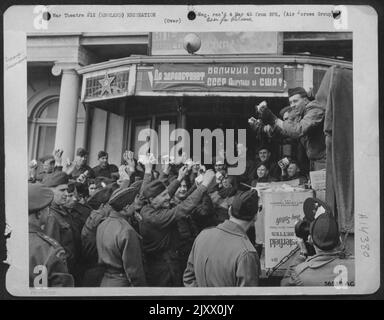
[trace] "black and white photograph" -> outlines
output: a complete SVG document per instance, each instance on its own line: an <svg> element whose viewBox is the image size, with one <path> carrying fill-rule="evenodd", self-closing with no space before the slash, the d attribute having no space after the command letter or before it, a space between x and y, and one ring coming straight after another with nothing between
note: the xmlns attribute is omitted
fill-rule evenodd
<svg viewBox="0 0 384 320"><path fill-rule="evenodd" d="M371 21L374 29L376 19L369 8L318 6L224 6L222 10L201 6L171 10L150 6L27 6L8 11L5 16L5 107L6 221L8 230L7 289L12 295L73 296L90 295L176 295L345 294L374 292L379 284L379 199L378 106L377 63L377 44L355 28L359 16ZM29 17L32 27L17 24L12 30L11 17L17 12ZM160 20L159 28L151 19ZM368 89L373 94L365 100Z"/></svg>

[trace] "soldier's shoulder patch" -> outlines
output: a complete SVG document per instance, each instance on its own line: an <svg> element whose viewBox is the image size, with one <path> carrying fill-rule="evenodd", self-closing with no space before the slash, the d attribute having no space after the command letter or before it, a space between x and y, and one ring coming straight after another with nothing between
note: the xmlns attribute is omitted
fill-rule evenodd
<svg viewBox="0 0 384 320"><path fill-rule="evenodd" d="M37 232L37 233L41 238L47 242L52 246L56 248L60 248L61 247L59 243L55 240L45 234L41 232Z"/></svg>

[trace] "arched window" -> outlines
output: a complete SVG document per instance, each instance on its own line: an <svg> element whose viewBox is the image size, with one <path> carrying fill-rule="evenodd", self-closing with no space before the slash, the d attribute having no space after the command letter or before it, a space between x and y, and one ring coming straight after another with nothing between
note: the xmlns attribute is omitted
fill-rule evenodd
<svg viewBox="0 0 384 320"><path fill-rule="evenodd" d="M30 154L31 158L38 159L47 154L51 154L54 148L59 101L59 96L55 97L51 97L45 100L35 107L34 111L29 119L29 142Z"/></svg>
<svg viewBox="0 0 384 320"><path fill-rule="evenodd" d="M55 138L56 132L56 128L58 109L58 101L53 101L47 104L46 104L44 108L41 112L40 116L38 119L38 134L37 153L36 158L40 158L45 155L50 154L54 148Z"/></svg>
<svg viewBox="0 0 384 320"><path fill-rule="evenodd" d="M46 96L37 103L31 111L28 121L28 148L29 160L35 159L39 159L44 156L52 153L54 149L59 103L59 95L52 95L50 96ZM80 145L82 140L84 127L85 113L84 108L79 106L77 116L76 139L76 146Z"/></svg>

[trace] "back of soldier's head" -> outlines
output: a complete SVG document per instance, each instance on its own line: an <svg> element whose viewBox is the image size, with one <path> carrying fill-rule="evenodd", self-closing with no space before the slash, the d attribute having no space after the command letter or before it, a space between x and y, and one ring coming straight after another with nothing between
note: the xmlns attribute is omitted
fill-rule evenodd
<svg viewBox="0 0 384 320"><path fill-rule="evenodd" d="M336 221L331 212L326 211L318 216L311 224L310 229L310 233L312 240L313 244L319 249L323 251L330 251L335 249L339 246L340 242L340 237L339 232L338 225Z"/></svg>
<svg viewBox="0 0 384 320"><path fill-rule="evenodd" d="M247 191L241 191L236 194L233 200L231 207L231 214L234 218L245 221L252 221L257 213L258 211L258 194L256 190L249 190Z"/></svg>

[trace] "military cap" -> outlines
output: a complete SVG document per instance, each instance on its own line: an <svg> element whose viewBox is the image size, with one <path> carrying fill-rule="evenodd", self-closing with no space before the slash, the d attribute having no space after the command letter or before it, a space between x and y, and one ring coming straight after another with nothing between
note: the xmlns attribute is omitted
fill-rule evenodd
<svg viewBox="0 0 384 320"><path fill-rule="evenodd" d="M108 153L105 151L99 151L98 154L98 159L100 159L102 157L107 156L108 158Z"/></svg>
<svg viewBox="0 0 384 320"><path fill-rule="evenodd" d="M166 185L162 181L158 180L154 180L156 181L153 181L147 185L143 192L143 196L148 199L152 197L155 197L167 189Z"/></svg>
<svg viewBox="0 0 384 320"><path fill-rule="evenodd" d="M114 189L112 187L108 186L97 191L88 199L87 204L95 210L96 210L101 206L99 205L104 204L108 202L112 193Z"/></svg>
<svg viewBox="0 0 384 320"><path fill-rule="evenodd" d="M81 147L77 149L76 154L77 156L81 156L82 157L89 154L88 153L84 148L83 148Z"/></svg>
<svg viewBox="0 0 384 320"><path fill-rule="evenodd" d="M130 187L126 188L120 188L115 190L111 196L109 202L110 205L114 210L119 211L123 209L126 206L132 203L133 203L134 200L139 191L137 188L133 187Z"/></svg>
<svg viewBox="0 0 384 320"><path fill-rule="evenodd" d="M296 88L292 88L288 89L288 96L290 97L295 95L298 94L303 97L308 97L308 95L305 89L301 87L294 87Z"/></svg>
<svg viewBox="0 0 384 320"><path fill-rule="evenodd" d="M258 194L256 190L249 190L247 191L241 191L237 194L235 196L232 203L231 208L231 212L232 216L238 219L247 221L251 221L257 213L258 209Z"/></svg>
<svg viewBox="0 0 384 320"><path fill-rule="evenodd" d="M59 171L48 175L44 178L42 182L45 186L50 187L55 187L59 185L66 184L68 184L69 180L69 176L64 172L63 171Z"/></svg>
<svg viewBox="0 0 384 320"><path fill-rule="evenodd" d="M265 149L266 150L270 152L271 152L271 148L267 145L264 144L262 145L257 149L257 153L261 152L260 151Z"/></svg>
<svg viewBox="0 0 384 320"><path fill-rule="evenodd" d="M39 183L29 183L28 186L28 207L29 213L37 212L38 211L43 209L48 206L49 206L53 199L54 194L52 190L45 186Z"/></svg>
<svg viewBox="0 0 384 320"><path fill-rule="evenodd" d="M313 242L315 246L322 250L327 251L331 250L337 247L340 243L338 226L336 221L331 212L324 212L317 217L312 223L310 227L310 233Z"/></svg>

